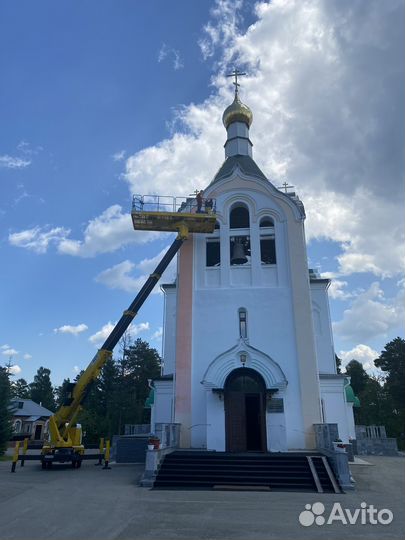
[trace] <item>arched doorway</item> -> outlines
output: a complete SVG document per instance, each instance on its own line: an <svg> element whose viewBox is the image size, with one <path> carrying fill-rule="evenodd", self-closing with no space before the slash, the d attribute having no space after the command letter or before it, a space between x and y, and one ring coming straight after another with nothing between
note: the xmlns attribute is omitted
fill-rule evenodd
<svg viewBox="0 0 405 540"><path fill-rule="evenodd" d="M227 378L224 385L225 409L226 451L231 452L263 452L267 450L266 437L266 417L265 408L266 390L264 381L260 374L254 370L244 367L232 371Z"/></svg>

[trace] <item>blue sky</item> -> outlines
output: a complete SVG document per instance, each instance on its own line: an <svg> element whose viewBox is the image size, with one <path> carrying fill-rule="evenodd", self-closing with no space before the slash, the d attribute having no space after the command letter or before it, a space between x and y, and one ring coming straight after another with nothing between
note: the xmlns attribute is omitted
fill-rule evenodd
<svg viewBox="0 0 405 540"><path fill-rule="evenodd" d="M309 264L334 280L330 293L336 351L347 361L354 357L372 369L372 360L388 340L403 334L403 197L403 61L403 2L289 0L255 3L247 0L122 2L90 1L82 2L3 2L0 8L0 125L1 306L0 359L4 365L11 357L16 375L31 381L39 365L49 367L56 385L88 364L107 329L129 304L159 253L170 243L170 235L140 235L132 230L129 218L132 192L184 195L207 185L222 162L225 132L221 122L222 112L231 99L231 84L223 76L236 63L248 72L240 94L255 114L251 132L255 160L277 186L287 179L306 204ZM161 350L162 296L156 293L149 298L135 322L133 332Z"/></svg>

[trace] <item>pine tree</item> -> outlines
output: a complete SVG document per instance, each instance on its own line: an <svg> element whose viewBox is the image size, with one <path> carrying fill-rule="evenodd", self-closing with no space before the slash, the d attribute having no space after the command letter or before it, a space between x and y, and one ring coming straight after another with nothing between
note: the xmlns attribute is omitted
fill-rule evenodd
<svg viewBox="0 0 405 540"><path fill-rule="evenodd" d="M124 392L124 408L125 412L124 417L125 423L145 423L149 422L149 410L145 409L145 403L150 391L148 379L154 379L160 375L161 363L160 357L156 349L150 347L148 343L139 337L134 343L126 349L122 365L124 376L121 384Z"/></svg>
<svg viewBox="0 0 405 540"><path fill-rule="evenodd" d="M68 395L68 388L71 383L70 378L66 378L68 379L64 379L61 385L55 388L56 403L56 407L58 408L62 406L65 399Z"/></svg>
<svg viewBox="0 0 405 540"><path fill-rule="evenodd" d="M398 337L385 345L384 349L375 361L375 365L381 369L386 375L384 387L386 398L390 405L386 415L384 424L386 425L388 435L398 438L398 444L400 449L404 449L405 445L405 394L404 390L405 368L405 339Z"/></svg>
<svg viewBox="0 0 405 540"><path fill-rule="evenodd" d="M40 367L35 375L33 383L30 384L31 399L35 402L54 412L56 408L56 405L54 397L54 391L51 383L50 376L50 371L48 368Z"/></svg>
<svg viewBox="0 0 405 540"><path fill-rule="evenodd" d="M370 378L366 371L361 363L356 360L351 360L346 367L346 371L347 375L351 377L351 385L355 394L360 394L364 389L367 383Z"/></svg>
<svg viewBox="0 0 405 540"><path fill-rule="evenodd" d="M22 378L15 380L11 384L11 391L12 397L17 397L23 399L30 399L31 395L30 394L30 388L26 380Z"/></svg>
<svg viewBox="0 0 405 540"><path fill-rule="evenodd" d="M8 370L6 368L0 367L0 455L3 455L7 448L7 444L12 435L12 413L10 410L11 387Z"/></svg>
<svg viewBox="0 0 405 540"><path fill-rule="evenodd" d="M403 385L405 378L405 340L399 337L398 337L385 345L384 349L378 358L374 361L375 365L387 374L385 383L387 391L388 391L392 398L394 406L397 411L404 411L405 407L405 394Z"/></svg>

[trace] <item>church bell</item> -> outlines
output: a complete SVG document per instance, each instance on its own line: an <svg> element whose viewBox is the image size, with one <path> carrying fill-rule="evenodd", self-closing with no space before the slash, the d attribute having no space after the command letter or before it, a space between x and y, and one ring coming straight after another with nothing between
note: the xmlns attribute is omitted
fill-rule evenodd
<svg viewBox="0 0 405 540"><path fill-rule="evenodd" d="M231 265L236 265L245 264L248 260L245 253L245 249L243 244L239 241L235 241L233 248L232 256L231 261Z"/></svg>

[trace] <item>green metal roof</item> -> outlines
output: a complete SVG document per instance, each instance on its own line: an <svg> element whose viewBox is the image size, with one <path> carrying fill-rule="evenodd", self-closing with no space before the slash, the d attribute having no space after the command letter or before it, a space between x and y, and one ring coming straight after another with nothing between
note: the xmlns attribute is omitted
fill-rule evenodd
<svg viewBox="0 0 405 540"><path fill-rule="evenodd" d="M352 387L349 383L345 386L346 400L349 403L353 403L353 407L360 407L360 401L358 397L356 396Z"/></svg>
<svg viewBox="0 0 405 540"><path fill-rule="evenodd" d="M150 392L148 397L145 402L145 408L151 408L151 407L154 403L154 398L155 396L154 389L150 389Z"/></svg>

